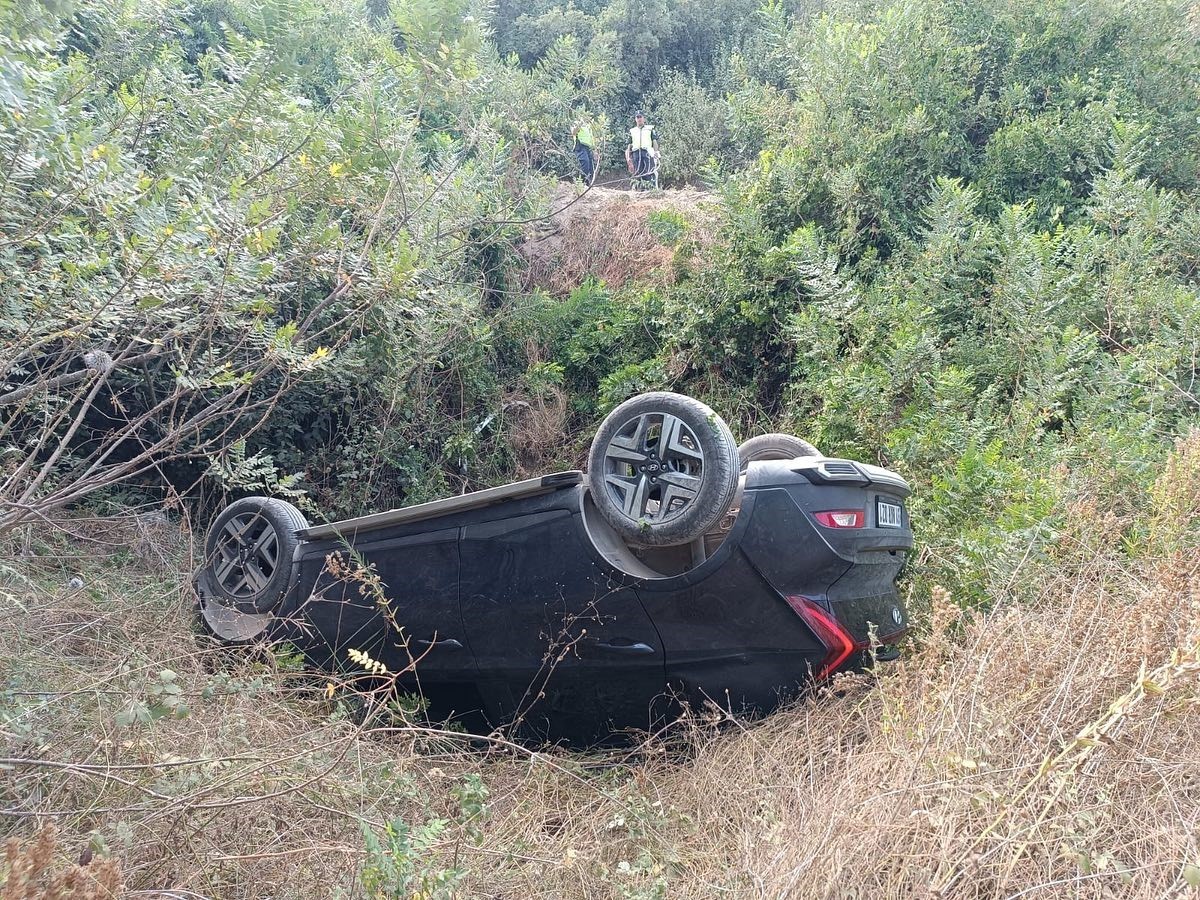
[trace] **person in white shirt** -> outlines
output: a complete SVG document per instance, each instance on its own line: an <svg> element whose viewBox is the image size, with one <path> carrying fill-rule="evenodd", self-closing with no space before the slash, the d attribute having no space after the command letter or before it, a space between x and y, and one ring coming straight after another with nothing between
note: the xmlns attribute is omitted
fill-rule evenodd
<svg viewBox="0 0 1200 900"><path fill-rule="evenodd" d="M630 143L625 152L628 169L634 180L653 183L654 179L655 158L658 151L653 126L646 124L645 114L639 110L635 116L635 125L630 130Z"/></svg>

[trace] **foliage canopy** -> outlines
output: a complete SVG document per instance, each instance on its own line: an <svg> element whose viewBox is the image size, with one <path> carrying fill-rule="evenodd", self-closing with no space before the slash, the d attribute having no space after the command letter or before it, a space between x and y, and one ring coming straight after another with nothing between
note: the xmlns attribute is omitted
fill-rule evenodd
<svg viewBox="0 0 1200 900"><path fill-rule="evenodd" d="M525 469L575 463L597 416L634 391L666 386L704 396L744 431L792 429L830 452L879 459L919 482L918 517L939 578L980 600L1031 554L1054 553L1055 518L1073 497L1148 485L1176 436L1197 420L1199 51L1189 4L1022 0L804 3L670 0L476 5L465 0L201 0L13 3L0 1L0 403L6 524L105 489L126 499L202 483L308 491L313 508L335 516L495 483ZM570 124L583 115L598 123L603 159L619 158L623 123L633 105L645 105L660 129L667 176L708 182L724 203L717 245L700 250L685 216L656 213L647 230L675 255L671 277L618 288L589 280L564 298L528 286L514 248L545 210L555 178L571 174Z"/></svg>

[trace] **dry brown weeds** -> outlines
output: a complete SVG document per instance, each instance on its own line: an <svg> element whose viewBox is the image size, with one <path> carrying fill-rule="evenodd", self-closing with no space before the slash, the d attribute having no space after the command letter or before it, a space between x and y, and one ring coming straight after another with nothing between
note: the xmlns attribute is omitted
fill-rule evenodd
<svg viewBox="0 0 1200 900"><path fill-rule="evenodd" d="M12 836L5 843L5 879L0 890L0 900L109 900L122 896L123 888L119 863L113 859L94 859L90 848L84 851L79 863L56 871L53 866L57 845L57 832L53 825L46 825L28 842Z"/></svg>
<svg viewBox="0 0 1200 900"><path fill-rule="evenodd" d="M507 428L508 439L516 458L516 476L529 477L563 466L564 447L568 442L566 431L568 416L567 396L564 391L553 385L543 385L535 392L514 392L505 398L504 410L508 419ZM525 355L530 368L542 362L542 348L531 339L525 346Z"/></svg>
<svg viewBox="0 0 1200 900"><path fill-rule="evenodd" d="M3 703L0 803L5 831L28 839L51 821L60 829L54 866L64 869L97 839L121 871L130 896L168 890L183 898L359 896L364 847L360 822L375 829L396 815L413 824L456 816L455 788L478 772L491 792L479 842L465 825L452 824L420 861L432 870L463 866L459 896L498 898L924 897L1151 898L1194 896L1200 875L1200 569L1194 544L1138 563L1117 551L1116 536L1133 528L1084 503L1070 512L1053 569L1030 574L1023 592L985 612L964 613L943 592L903 659L877 675L841 677L817 696L757 723L727 721L719 731L698 720L622 755L534 753L507 745L467 747L456 736L355 724L311 677L289 673L276 659L215 651L194 635L179 579L164 582L109 533L102 547L42 535L30 542L40 552L4 583L0 654L10 677ZM147 693L163 667L175 671L193 713L140 726L115 725L117 713ZM1200 491L1200 437L1193 437L1161 486L1167 507ZM65 578L82 569L86 587L67 588Z"/></svg>
<svg viewBox="0 0 1200 900"><path fill-rule="evenodd" d="M585 191L574 185L561 185L551 199L552 214L548 220L539 220L536 231L530 234L518 249L526 263L525 287L540 287L554 294L566 294L590 277L617 288L632 280L648 283L666 283L674 278L672 267L676 257L675 250L654 238L647 219L652 213L665 210L682 214L691 227L688 237L698 248L710 245L718 214L717 203L712 196L696 190L673 190L643 194L597 186Z"/></svg>

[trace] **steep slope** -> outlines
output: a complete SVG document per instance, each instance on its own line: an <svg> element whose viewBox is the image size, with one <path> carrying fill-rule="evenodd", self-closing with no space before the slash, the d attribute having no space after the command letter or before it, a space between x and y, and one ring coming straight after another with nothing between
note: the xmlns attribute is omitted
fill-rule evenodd
<svg viewBox="0 0 1200 900"><path fill-rule="evenodd" d="M566 294L589 276L618 287L634 279L660 284L674 279L673 263L688 261L698 250L711 245L720 213L719 202L711 194L693 189L669 190L641 193L596 186L586 189L577 184L561 184L552 195L549 217L533 225L518 251L526 262L525 287L539 287L556 294Z"/></svg>

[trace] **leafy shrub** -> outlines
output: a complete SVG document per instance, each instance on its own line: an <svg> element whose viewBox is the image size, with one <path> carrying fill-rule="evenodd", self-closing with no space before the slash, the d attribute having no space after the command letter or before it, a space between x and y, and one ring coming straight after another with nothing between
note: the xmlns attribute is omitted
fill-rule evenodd
<svg viewBox="0 0 1200 900"><path fill-rule="evenodd" d="M667 73L660 81L654 92L642 101L649 121L654 126L661 153L660 178L669 183L697 180L708 171L728 168L735 160L730 144L727 103L714 96L694 78L675 73Z"/></svg>
<svg viewBox="0 0 1200 900"><path fill-rule="evenodd" d="M362 827L367 854L362 870L362 882L368 896L401 900L419 896L428 900L448 900L458 895L456 887L468 873L464 867L455 864L446 868L427 858L444 833L451 828L460 831L472 844L478 844L483 836L480 826L488 814L487 800L489 793L479 774L469 774L451 792L459 808L454 819L432 817L414 826L397 817L386 824L380 836L364 823Z"/></svg>
<svg viewBox="0 0 1200 900"><path fill-rule="evenodd" d="M67 490L107 435L113 465L150 440L142 467L115 469L98 490L151 492L161 475L184 489L217 457L231 489L302 492L327 516L420 500L506 479L584 442L602 413L636 391L669 387L707 397L743 431L790 429L831 452L893 464L917 482L918 535L934 555L922 584L945 580L963 603L987 603L1029 554L1049 553L1064 507L1101 491L1114 513L1132 514L1170 447L1196 414L1200 205L1195 191L1200 101L1188 86L1200 58L1183 6L1163 0L1138 5L1021 0L831 3L816 11L729 1L716 16L685 0L498 6L495 49L464 3L406 5L392 11L300 2L283 7L225 0L158 9L5 5L0 80L0 159L6 218L0 226L3 482L10 508L78 501L89 492ZM586 111L604 138L644 94L680 177L719 176L724 219L716 246L698 253L682 216L662 210L648 219L655 239L693 257L667 288L582 282L566 299L520 293L515 246L552 191L536 172L571 172L569 124ZM227 416L193 427L164 460L161 422L238 400ZM146 425L114 432L113 419Z"/></svg>
<svg viewBox="0 0 1200 900"><path fill-rule="evenodd" d="M650 232L658 241L667 246L677 246L689 230L689 225L686 219L680 213L669 210L658 210L650 213L647 218L647 222Z"/></svg>
<svg viewBox="0 0 1200 900"><path fill-rule="evenodd" d="M375 448L354 439L378 435L395 467L419 470L420 490L468 457L443 452L462 400L496 395L486 352L451 367L464 381L455 398L409 387L429 383L466 331L480 334L485 307L462 283L477 273L487 285L515 231L481 225L521 209L526 173L507 156L503 115L459 128L463 90L483 77L479 26L452 8L404 8L387 25L405 38L397 44L350 9L297 2L282 10L231 1L218 7L167 6L161 14L172 27L151 28L134 8L98 7L67 23L48 7L25 19L7 3L1 10L21 36L3 70L0 140L6 210L0 256L1 437L11 449L5 455L2 528L128 480L168 472L179 490L187 490L216 450L243 439L249 460L266 450L284 470L302 474L322 508L343 513L377 497L379 490L360 491L348 454L375 466ZM384 420L364 421L354 411L365 396ZM216 32L201 24L227 13L230 27ZM469 454L472 461L493 459L493 446Z"/></svg>

